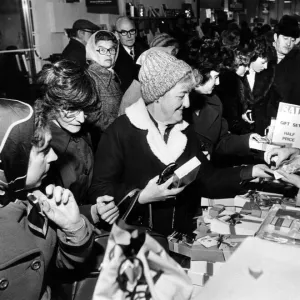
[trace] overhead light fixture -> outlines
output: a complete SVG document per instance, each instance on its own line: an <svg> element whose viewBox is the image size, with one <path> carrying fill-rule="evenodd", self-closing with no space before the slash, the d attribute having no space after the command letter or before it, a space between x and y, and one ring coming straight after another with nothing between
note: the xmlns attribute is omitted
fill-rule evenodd
<svg viewBox="0 0 300 300"><path fill-rule="evenodd" d="M290 0L285 0L284 3L292 3L292 1Z"/></svg>

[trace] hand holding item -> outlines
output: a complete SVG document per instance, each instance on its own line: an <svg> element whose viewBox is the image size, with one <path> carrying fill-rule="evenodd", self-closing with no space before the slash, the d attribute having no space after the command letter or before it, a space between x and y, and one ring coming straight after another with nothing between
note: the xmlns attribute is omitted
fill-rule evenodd
<svg viewBox="0 0 300 300"><path fill-rule="evenodd" d="M119 211L118 207L115 204L113 200L114 200L114 198L110 196L103 196L97 198L97 204L95 204L96 210L101 219L110 224L112 224L116 221L119 216Z"/></svg>
<svg viewBox="0 0 300 300"><path fill-rule="evenodd" d="M295 174L290 174L285 172L281 170L277 170L276 172L278 172L282 177L280 178L281 180L294 185L299 188L300 188L300 176L299 176Z"/></svg>
<svg viewBox="0 0 300 300"><path fill-rule="evenodd" d="M252 120L252 112L251 110L247 110L242 116L242 119L246 122L250 124L254 123L255 121Z"/></svg>
<svg viewBox="0 0 300 300"><path fill-rule="evenodd" d="M171 184L172 184L173 180L173 176L170 178L165 182L161 184L156 183L158 182L159 176L156 176L148 182L145 188L141 191L139 199L139 203L143 204L160 201L164 201L165 200L169 197L175 196L179 193L182 192L185 187L168 189Z"/></svg>
<svg viewBox="0 0 300 300"><path fill-rule="evenodd" d="M50 220L56 224L61 230L66 231L75 231L84 226L84 222L80 215L78 206L71 191L63 188L59 186L49 185L46 188L46 195L38 191L33 193L36 197L37 195L42 210L48 218Z"/></svg>
<svg viewBox="0 0 300 300"><path fill-rule="evenodd" d="M254 165L252 171L252 177L267 178L273 178L273 170L271 170L267 165L261 164L257 164L259 165Z"/></svg>
<svg viewBox="0 0 300 300"><path fill-rule="evenodd" d="M265 152L264 157L265 162L270 165L273 160L275 163L276 168L278 168L280 164L284 161L292 158L300 154L300 149L296 148L284 147L286 148L276 148L269 151Z"/></svg>

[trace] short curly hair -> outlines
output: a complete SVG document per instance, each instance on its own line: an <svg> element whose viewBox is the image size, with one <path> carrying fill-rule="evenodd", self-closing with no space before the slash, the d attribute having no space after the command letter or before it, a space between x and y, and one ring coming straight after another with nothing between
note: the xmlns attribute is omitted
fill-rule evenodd
<svg viewBox="0 0 300 300"><path fill-rule="evenodd" d="M195 40L193 45L199 47L197 52L195 47L192 47L191 50L194 51L193 56L192 67L200 72L202 79L200 83L202 85L206 83L210 78L210 72L213 71L220 72L225 69L231 69L234 62L234 52L230 49L226 47L223 47L219 41L206 38L203 39Z"/></svg>
<svg viewBox="0 0 300 300"><path fill-rule="evenodd" d="M87 69L81 67L74 62L66 60L62 60L52 64L45 65L38 75L37 80L39 87L40 97L35 103L35 109L39 112L43 111L45 113L52 119L56 118L61 110L76 111L81 110L88 114L89 113L93 112L96 105L97 98L96 94L95 83Z"/></svg>
<svg viewBox="0 0 300 300"><path fill-rule="evenodd" d="M236 70L237 70L239 66L248 66L250 62L251 56L251 52L250 52L247 50L241 49L243 50L236 50L235 53L235 57L233 65L233 69Z"/></svg>
<svg viewBox="0 0 300 300"><path fill-rule="evenodd" d="M268 42L266 37L263 35L262 35L253 40L253 44L251 48L249 49L252 53L251 57L250 62L252 62L256 61L258 57L269 60L271 59L271 55L272 51L271 46Z"/></svg>

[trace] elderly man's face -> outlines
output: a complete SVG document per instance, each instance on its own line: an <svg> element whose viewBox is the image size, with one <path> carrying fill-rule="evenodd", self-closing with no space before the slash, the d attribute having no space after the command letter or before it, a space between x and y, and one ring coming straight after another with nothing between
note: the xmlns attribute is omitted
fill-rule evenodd
<svg viewBox="0 0 300 300"><path fill-rule="evenodd" d="M274 44L276 51L280 54L285 55L289 53L293 48L297 39L290 37L287 36L274 34Z"/></svg>
<svg viewBox="0 0 300 300"><path fill-rule="evenodd" d="M135 27L133 23L127 20L122 20L118 26L117 30L118 34L121 44L128 47L132 47L134 45L136 38L136 36Z"/></svg>

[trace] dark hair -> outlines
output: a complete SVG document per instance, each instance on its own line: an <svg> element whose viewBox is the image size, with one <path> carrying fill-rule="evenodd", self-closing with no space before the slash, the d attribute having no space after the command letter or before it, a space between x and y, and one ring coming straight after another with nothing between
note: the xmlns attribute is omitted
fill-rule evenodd
<svg viewBox="0 0 300 300"><path fill-rule="evenodd" d="M250 62L256 61L257 58L260 57L264 59L270 60L270 56L272 51L271 47L267 41L266 37L264 36L260 36L253 40L253 46L249 49L252 53L251 57Z"/></svg>
<svg viewBox="0 0 300 300"><path fill-rule="evenodd" d="M233 65L234 70L237 70L239 66L248 66L250 62L251 56L251 52L250 52L246 49L240 49L235 51L235 57Z"/></svg>
<svg viewBox="0 0 300 300"><path fill-rule="evenodd" d="M199 40L192 45L196 45L199 47L197 53L195 48L192 48L194 58L192 62L192 67L198 70L203 78L200 84L205 84L210 78L210 72L213 71L219 72L225 69L233 68L232 67L234 60L234 52L226 47L222 47L219 41L206 38Z"/></svg>
<svg viewBox="0 0 300 300"><path fill-rule="evenodd" d="M95 35L95 44L100 41L112 41L115 45L116 46L118 45L118 41L116 37L112 32L100 30Z"/></svg>
<svg viewBox="0 0 300 300"><path fill-rule="evenodd" d="M35 105L35 121L34 119L35 124L35 128L31 143L32 145L36 147L41 148L45 145L45 137L47 132L51 133L49 125L50 116L44 109L43 110L41 105Z"/></svg>
<svg viewBox="0 0 300 300"><path fill-rule="evenodd" d="M56 118L61 110L66 110L73 111L82 110L86 113L93 112L97 100L94 80L91 77L87 69L81 67L74 62L66 60L62 60L50 65L45 65L38 75L37 82L40 86L40 91L41 95L36 102L35 106L38 110L42 109L51 119ZM39 109L38 106L42 106Z"/></svg>

